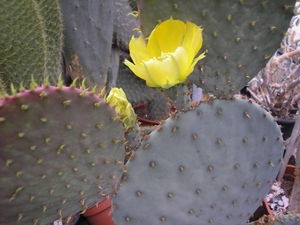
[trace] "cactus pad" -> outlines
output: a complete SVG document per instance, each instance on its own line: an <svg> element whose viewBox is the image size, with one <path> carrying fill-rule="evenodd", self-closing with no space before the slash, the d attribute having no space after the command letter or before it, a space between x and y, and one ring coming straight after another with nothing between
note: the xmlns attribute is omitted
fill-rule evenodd
<svg viewBox="0 0 300 225"><path fill-rule="evenodd" d="M171 106L168 102L167 98L162 94L164 93L156 92L152 100L148 103L147 107L148 119L152 121L159 121L164 120L168 118L171 112L172 107Z"/></svg>
<svg viewBox="0 0 300 225"><path fill-rule="evenodd" d="M71 75L72 79L78 78L82 79L86 77L86 84L88 87L92 87L97 84L98 86L97 91L100 92L106 84L113 36L114 6L114 1L96 0L88 0L84 1L80 0L60 0L61 7L63 12L64 30L65 39L64 54L67 66Z"/></svg>
<svg viewBox="0 0 300 225"><path fill-rule="evenodd" d="M132 11L132 9L128 0L115 0L114 2L115 4L114 9L115 7L114 14L114 36L113 43L120 47L120 48L124 50L128 50L128 46L129 42L133 35L139 36L138 35L140 34L134 29L138 28L138 23L136 18L134 18L134 14Z"/></svg>
<svg viewBox="0 0 300 225"><path fill-rule="evenodd" d="M100 201L113 193L118 184L122 174L125 148L123 143L124 137L124 129L113 108L108 105L103 99L88 92L71 87L53 87L48 85L21 92L0 100L0 131L1 135L0 150L0 224L12 225L19 224L45 224L80 211Z"/></svg>
<svg viewBox="0 0 300 225"><path fill-rule="evenodd" d="M137 150L129 163L119 191L113 199L114 208L113 215L116 225L127 224L134 225L143 224L147 225L156 224L174 225L178 224L223 224L244 224L260 204L262 200L268 192L280 168L280 161L283 151L283 142L279 128L272 116L256 104L240 99L233 100L218 100L208 103L202 103L193 110L182 114L178 113L167 120L148 136Z"/></svg>
<svg viewBox="0 0 300 225"><path fill-rule="evenodd" d="M188 83L186 82L172 87L168 89L163 89L162 91L167 98L169 103L170 104L176 108L178 110L187 110L190 108L191 104L191 96L192 90Z"/></svg>
<svg viewBox="0 0 300 225"><path fill-rule="evenodd" d="M45 0L19 1L13 0L11 1L0 1L0 23L2 24L0 30L0 76L7 88L9 88L9 84L13 83L18 86L22 82L25 87L29 87L31 74L39 74L36 77L37 82L42 82L48 75L53 83L56 83L60 71L61 55L63 42L62 25L62 16L58 0L49 1Z"/></svg>
<svg viewBox="0 0 300 225"><path fill-rule="evenodd" d="M211 91L219 97L230 97L237 92L243 87L264 67L268 60L280 46L280 43L288 27L293 14L293 7L296 0L270 1L253 0L249 1L239 0L233 0L221 1L217 0L189 1L179 1L137 0L140 12L141 28L143 33L147 37L156 25L158 21L163 21L171 17L185 21L190 21L204 28L203 33L203 44L202 51L207 51L207 56L198 63L193 73L187 78L208 92Z"/></svg>

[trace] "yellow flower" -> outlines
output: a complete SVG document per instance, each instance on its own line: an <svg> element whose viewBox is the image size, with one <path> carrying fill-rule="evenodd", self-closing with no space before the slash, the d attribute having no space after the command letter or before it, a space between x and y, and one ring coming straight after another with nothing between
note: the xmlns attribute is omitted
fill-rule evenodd
<svg viewBox="0 0 300 225"><path fill-rule="evenodd" d="M112 88L109 94L106 98L106 100L110 105L115 107L115 111L120 115L124 128L125 126L126 131L134 127L136 123L137 119L136 115L133 108L132 107L131 103L127 100L126 94L124 92L122 88Z"/></svg>
<svg viewBox="0 0 300 225"><path fill-rule="evenodd" d="M133 72L137 76L145 80L148 86L153 87L169 88L183 82L194 69L194 67L199 60L205 57L204 52L195 58L195 57L202 46L203 39L202 38L202 28L193 23L189 22L185 23L179 20L174 20L171 18L156 26L156 27L152 32L149 37L147 46L143 37L132 38L129 44L130 55L133 61L133 63L127 60L123 61Z"/></svg>

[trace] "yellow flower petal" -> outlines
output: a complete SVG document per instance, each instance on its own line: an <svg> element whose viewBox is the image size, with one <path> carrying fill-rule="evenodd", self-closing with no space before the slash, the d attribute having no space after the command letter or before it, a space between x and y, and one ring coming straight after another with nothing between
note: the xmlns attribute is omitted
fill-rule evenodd
<svg viewBox="0 0 300 225"><path fill-rule="evenodd" d="M170 19L163 22L157 26L156 27L150 35L148 41L147 51L150 56L153 57L159 57L161 53L161 52L166 53L174 52L178 46L180 46L182 43L183 38L186 31L186 27L185 23L179 20L173 20L173 18L170 18Z"/></svg>
<svg viewBox="0 0 300 225"><path fill-rule="evenodd" d="M146 46L144 38L141 36L137 38L133 37L132 37L130 42L129 44L129 48L133 50L131 51L141 51L146 53L147 52L146 50Z"/></svg>
<svg viewBox="0 0 300 225"><path fill-rule="evenodd" d="M133 36L129 44L130 54L131 57L134 63L139 63L143 60L149 60L150 58L150 57L147 53L145 41L143 38L144 37L139 36L141 37L135 38Z"/></svg>
<svg viewBox="0 0 300 225"><path fill-rule="evenodd" d="M147 53L151 58L155 57L159 57L161 55L161 51L158 40L155 33L153 31L150 35L149 39L148 37Z"/></svg>
<svg viewBox="0 0 300 225"><path fill-rule="evenodd" d="M197 58L194 59L192 64L190 66L187 71L188 75L193 72L194 68L194 67L198 61L204 58L205 58L205 53L200 54Z"/></svg>
<svg viewBox="0 0 300 225"><path fill-rule="evenodd" d="M194 24L190 22L187 22L186 27L186 34L182 43L182 46L187 49L188 49L193 59L195 56L199 51L202 46L203 39L202 38L202 31L203 29Z"/></svg>
<svg viewBox="0 0 300 225"><path fill-rule="evenodd" d="M126 59L125 58L124 64L130 68L135 75L148 82L146 83L152 84L151 88L155 84L152 80L152 77L149 75L147 70L145 66L144 67L144 62L142 62L138 64L134 64L129 61Z"/></svg>
<svg viewBox="0 0 300 225"><path fill-rule="evenodd" d="M178 79L180 83L184 81L191 72L189 73L188 74L188 69L191 63L189 58L188 56L188 52L181 46L177 48L175 52L171 54L173 61L174 64L178 66L177 67L179 71L179 75ZM193 60L193 59L194 58L190 59ZM172 74L169 75L172 76Z"/></svg>

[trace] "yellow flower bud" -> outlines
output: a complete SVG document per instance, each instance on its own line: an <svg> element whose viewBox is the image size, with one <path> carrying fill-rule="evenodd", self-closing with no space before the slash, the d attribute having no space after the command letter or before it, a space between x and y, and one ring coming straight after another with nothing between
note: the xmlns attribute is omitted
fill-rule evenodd
<svg viewBox="0 0 300 225"><path fill-rule="evenodd" d="M112 88L109 94L106 98L106 101L112 106L114 106L115 110L120 116L124 126L126 130L128 130L134 127L136 123L137 119L136 115L133 108L131 104L127 99L126 95L122 88Z"/></svg>
<svg viewBox="0 0 300 225"><path fill-rule="evenodd" d="M130 55L133 61L133 63L127 60L123 61L133 72L137 76L145 80L148 86L153 87L169 88L186 80L187 76L191 74L194 69L194 67L199 60L205 57L204 52L197 57L196 56L202 46L203 39L202 38L202 28L193 23L189 22L185 23L179 20L174 20L172 17L156 26L156 28L150 34L147 45L143 37L132 38L129 44Z"/></svg>

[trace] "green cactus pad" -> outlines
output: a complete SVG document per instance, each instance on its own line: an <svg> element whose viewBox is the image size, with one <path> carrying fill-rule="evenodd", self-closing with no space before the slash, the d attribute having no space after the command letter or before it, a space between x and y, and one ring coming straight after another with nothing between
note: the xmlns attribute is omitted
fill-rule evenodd
<svg viewBox="0 0 300 225"><path fill-rule="evenodd" d="M124 130L118 116L105 100L88 92L71 87L59 87L45 86L30 90L26 90L0 100L0 131L1 135L0 146L0 224L12 225L19 224L45 224L80 211L102 200L112 194L119 183L123 169L123 162L125 157Z"/></svg>
<svg viewBox="0 0 300 225"><path fill-rule="evenodd" d="M37 82L42 82L48 75L54 84L60 72L61 54L62 50L63 38L62 29L63 31L61 11L58 0L49 1L47 0L40 0L22 1L12 0L10 1L0 1L0 21L1 25L0 32L0 75L8 89L10 83L14 83L17 87L22 82L25 87L29 87L30 81L32 74L39 74L36 78Z"/></svg>
<svg viewBox="0 0 300 225"><path fill-rule="evenodd" d="M216 224L229 225L246 223L251 214L256 210L269 190L280 168L280 161L283 151L283 142L280 130L272 116L256 104L240 99L233 100L217 100L213 102L200 104L192 111L176 115L167 120L148 136L137 150L127 166L127 172L123 178L119 191L113 199L114 208L113 217L116 225L126 224L139 225L163 224L168 225L197 224Z"/></svg>
<svg viewBox="0 0 300 225"><path fill-rule="evenodd" d="M204 28L203 33L203 46L200 51L207 51L207 56L199 61L193 73L188 79L208 92L212 92L219 97L230 97L237 92L244 86L264 67L268 60L280 46L280 43L289 25L290 20L293 15L293 8L295 0L272 1L250 0L252 1L236 0L232 0L222 1L218 0L188 1L179 1L171 0L167 1L151 0L137 0L140 12L141 30L147 38L156 25L158 21L163 21L171 17L185 21L190 21Z"/></svg>

